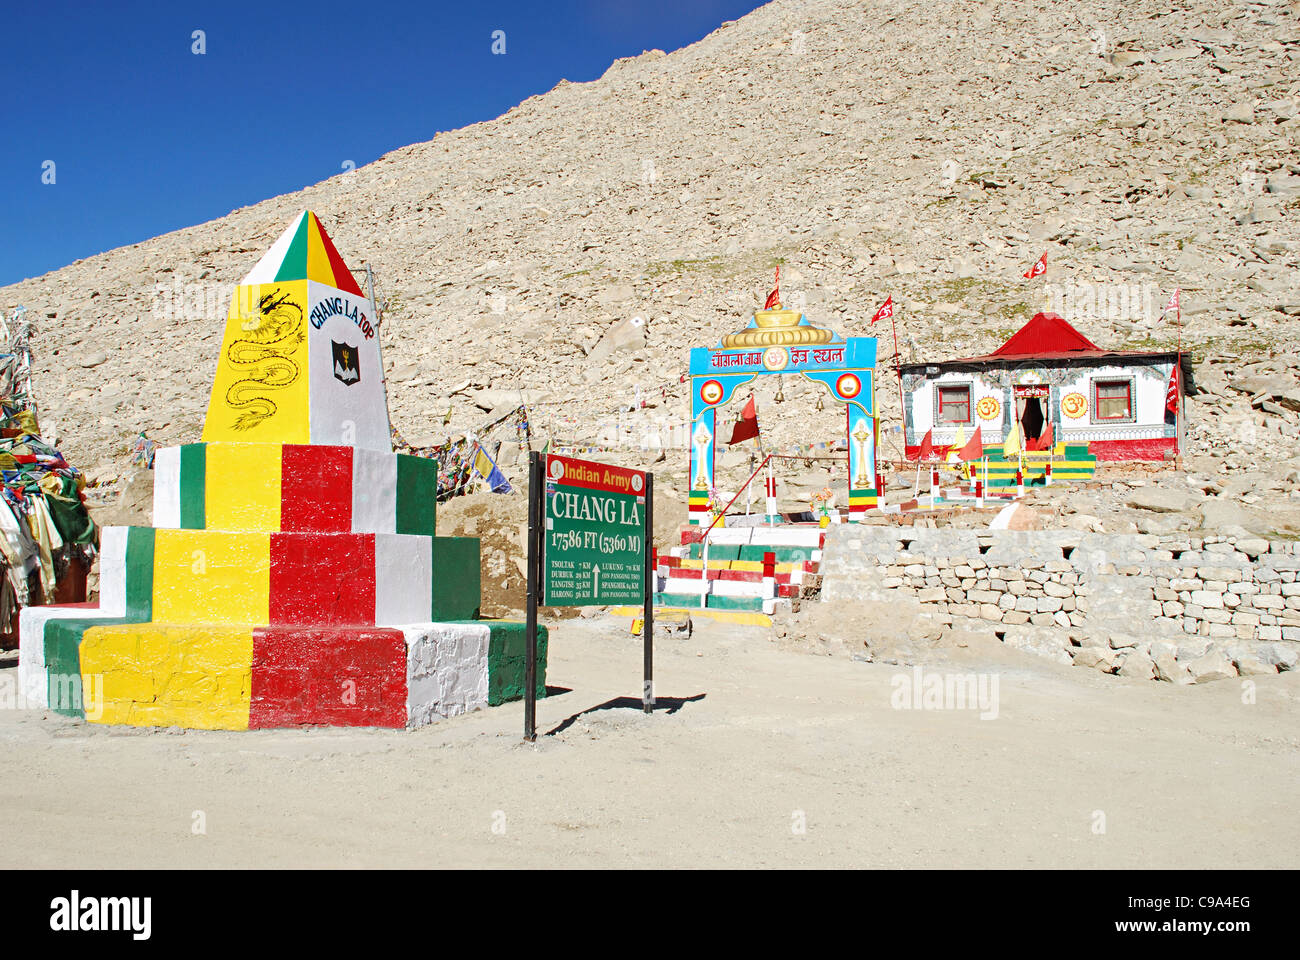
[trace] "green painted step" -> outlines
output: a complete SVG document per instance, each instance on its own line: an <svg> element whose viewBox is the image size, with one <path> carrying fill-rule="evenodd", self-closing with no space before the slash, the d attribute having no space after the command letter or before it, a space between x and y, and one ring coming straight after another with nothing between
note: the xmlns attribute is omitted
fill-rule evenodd
<svg viewBox="0 0 1300 960"><path fill-rule="evenodd" d="M481 591L481 544L479 538L445 537L432 537L432 546L434 561L432 581L432 621L473 620L479 616Z"/></svg>
<svg viewBox="0 0 1300 960"><path fill-rule="evenodd" d="M758 597L720 596L710 594L707 598L706 606L713 609L740 610L763 612L763 599Z"/></svg>
<svg viewBox="0 0 1300 960"><path fill-rule="evenodd" d="M490 635L488 657L488 704L494 706L522 698L525 692L526 660L526 623L510 621L486 621ZM547 628L539 623L537 627L537 655L536 694L538 698L546 697L545 682L549 636ZM467 621L481 623L485 621Z"/></svg>
<svg viewBox="0 0 1300 960"><path fill-rule="evenodd" d="M706 596L706 608L715 609L752 611L763 612L763 599L758 597L740 597L711 595ZM655 606L676 607L691 609L700 607L700 594L691 594L655 593L654 598Z"/></svg>
<svg viewBox="0 0 1300 960"><path fill-rule="evenodd" d="M710 545L709 552L710 563L726 560L762 561L766 553L774 553L775 561L779 563L808 561L812 559L812 552L818 548L799 546L768 546L753 544L743 545ZM689 556L694 559L700 559L702 555L701 543L689 544Z"/></svg>
<svg viewBox="0 0 1300 960"><path fill-rule="evenodd" d="M740 544L721 544L711 543L709 549L709 561L717 561L736 560L740 559ZM702 557L702 544L697 542L689 545L691 557L697 559Z"/></svg>
<svg viewBox="0 0 1300 960"><path fill-rule="evenodd" d="M653 603L657 606L698 608L700 604L700 596L696 594L656 593L653 596Z"/></svg>
<svg viewBox="0 0 1300 960"><path fill-rule="evenodd" d="M818 548L806 546L768 546L756 544L741 545L740 560L763 562L764 554L771 552L775 555L775 562L782 563L811 561L813 552Z"/></svg>
<svg viewBox="0 0 1300 960"><path fill-rule="evenodd" d="M1014 475L1006 476L994 475L988 477L987 487L1016 487ZM1054 481L1088 480L1092 478L1092 474L1083 472L1053 472ZM1025 486L1046 486L1046 477L1042 473L1035 475L1026 473L1024 477Z"/></svg>
<svg viewBox="0 0 1300 960"><path fill-rule="evenodd" d="M1056 461L1095 461L1095 456L1091 454L1087 445L1067 445L1064 449L1064 453L1055 455L1052 459ZM985 450L984 457L991 462L1008 462L1001 447L990 447ZM1027 459L1047 461L1046 452L1026 451L1025 455Z"/></svg>

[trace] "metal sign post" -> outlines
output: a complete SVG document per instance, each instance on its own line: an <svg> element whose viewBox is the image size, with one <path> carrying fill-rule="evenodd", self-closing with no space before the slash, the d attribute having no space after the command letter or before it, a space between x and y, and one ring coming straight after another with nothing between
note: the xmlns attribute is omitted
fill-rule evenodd
<svg viewBox="0 0 1300 960"><path fill-rule="evenodd" d="M653 546L653 474L647 473L645 477L645 512L644 516L645 578L644 612L642 628L644 655L643 696L643 711L648 714L652 712L654 704L653 681L653 634L654 628L653 599L657 581L657 572L654 566L655 552Z"/></svg>
<svg viewBox="0 0 1300 960"><path fill-rule="evenodd" d="M536 678L537 656L537 609L541 567L542 525L542 503L545 493L538 451L531 451L529 457L528 511L529 515L527 541L527 606L525 639L526 655L525 684L524 739L528 742L536 742Z"/></svg>

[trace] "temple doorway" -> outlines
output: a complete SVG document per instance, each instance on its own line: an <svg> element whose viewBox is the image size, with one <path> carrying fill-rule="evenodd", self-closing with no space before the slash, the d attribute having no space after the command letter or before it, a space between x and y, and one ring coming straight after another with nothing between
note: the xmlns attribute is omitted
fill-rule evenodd
<svg viewBox="0 0 1300 960"><path fill-rule="evenodd" d="M1030 385L1015 387L1016 414L1023 440L1026 443L1040 438L1048 422L1046 403L1048 393L1046 385Z"/></svg>

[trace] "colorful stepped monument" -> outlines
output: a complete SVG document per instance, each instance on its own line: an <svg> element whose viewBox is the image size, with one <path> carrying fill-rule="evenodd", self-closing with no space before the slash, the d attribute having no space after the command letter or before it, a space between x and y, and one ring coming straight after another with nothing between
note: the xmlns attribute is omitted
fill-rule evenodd
<svg viewBox="0 0 1300 960"><path fill-rule="evenodd" d="M153 527L103 530L99 604L26 608L21 615L19 674L27 701L98 723L241 730L314 724L409 727L522 697L524 690L524 624L477 619L480 600L479 540L436 536L436 463L393 453L377 331L367 301L314 214L306 210L238 286L230 311L201 441L156 452ZM544 695L546 633L539 627L538 696Z"/></svg>

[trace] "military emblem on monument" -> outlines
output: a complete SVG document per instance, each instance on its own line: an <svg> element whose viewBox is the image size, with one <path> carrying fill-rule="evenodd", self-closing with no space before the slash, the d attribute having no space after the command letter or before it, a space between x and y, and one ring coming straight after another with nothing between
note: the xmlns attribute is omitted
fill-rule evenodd
<svg viewBox="0 0 1300 960"><path fill-rule="evenodd" d="M353 346L335 341L331 341L333 354L333 370L335 378L347 385L351 385L360 381L359 361L357 349Z"/></svg>

